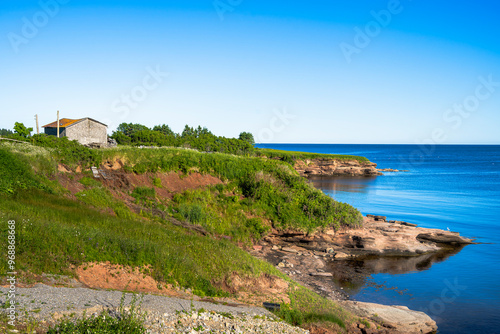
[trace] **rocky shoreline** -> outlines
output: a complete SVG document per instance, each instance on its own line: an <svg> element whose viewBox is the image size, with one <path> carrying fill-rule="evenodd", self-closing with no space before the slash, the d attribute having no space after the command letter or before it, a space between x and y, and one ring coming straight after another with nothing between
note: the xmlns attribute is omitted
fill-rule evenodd
<svg viewBox="0 0 500 334"><path fill-rule="evenodd" d="M368 161L364 162L361 162L357 160L341 160L318 158L316 159L297 160L295 163L294 168L301 176L309 177L307 176L337 176L341 175L358 176L372 176L383 175L377 168L377 164Z"/></svg>
<svg viewBox="0 0 500 334"><path fill-rule="evenodd" d="M427 267L461 250L466 245L475 242L471 239L465 238L454 232L435 229L422 228L410 223L398 221L387 221L386 216L368 215L364 219L362 227L336 231L332 229L310 235L303 233L275 233L267 237L258 245L254 246L253 255L264 259L274 265L284 273L325 297L342 302L345 307L360 316L386 326L383 332L390 333L431 333L437 330L436 323L428 316L421 312L412 311L402 306L389 306L349 301L349 296L338 283L342 281L349 281L361 286L365 283L370 274L380 271L391 271L391 267L397 268L406 272ZM367 264L364 268L350 266L354 259L358 263Z"/></svg>
<svg viewBox="0 0 500 334"><path fill-rule="evenodd" d="M370 161L362 162L355 160L341 160L318 158L317 159L297 160L295 163L294 168L300 175L305 177L316 176L376 176L383 175L383 172L407 172L410 170L401 170L389 168L378 169L376 163L368 162Z"/></svg>

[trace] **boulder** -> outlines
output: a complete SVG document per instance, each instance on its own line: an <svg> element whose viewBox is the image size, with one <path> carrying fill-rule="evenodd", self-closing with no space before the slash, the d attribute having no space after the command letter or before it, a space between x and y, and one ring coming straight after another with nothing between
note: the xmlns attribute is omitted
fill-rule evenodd
<svg viewBox="0 0 500 334"><path fill-rule="evenodd" d="M342 252L336 252L335 255L335 259L345 259L350 257L351 256L347 254Z"/></svg>
<svg viewBox="0 0 500 334"><path fill-rule="evenodd" d="M314 272L309 274L312 276L329 277L333 277L333 274L332 273L324 272Z"/></svg>
<svg viewBox="0 0 500 334"><path fill-rule="evenodd" d="M416 238L420 241L430 241L435 243L448 244L472 244L474 240L466 238L460 236L454 233L419 233Z"/></svg>
<svg viewBox="0 0 500 334"><path fill-rule="evenodd" d="M367 214L366 217L372 218L376 221L384 221L384 223L387 219L387 217L386 216L378 215Z"/></svg>
<svg viewBox="0 0 500 334"><path fill-rule="evenodd" d="M410 310L407 306L390 306L378 304L352 301L340 301L339 303L348 310L360 317L367 318L386 327L391 328L402 333L420 333L433 333L437 331L437 326L435 321L431 319L428 315L422 312Z"/></svg>

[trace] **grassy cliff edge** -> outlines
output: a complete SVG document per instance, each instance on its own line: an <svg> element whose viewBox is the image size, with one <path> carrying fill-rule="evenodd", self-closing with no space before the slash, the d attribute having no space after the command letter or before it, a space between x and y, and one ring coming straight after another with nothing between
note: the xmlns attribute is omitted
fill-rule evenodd
<svg viewBox="0 0 500 334"><path fill-rule="evenodd" d="M68 157L63 148L55 144L47 148L17 143L0 143L0 209L2 222L12 219L17 221L16 239L18 243L17 261L20 272L38 275L43 273L75 275L74 268L90 262L107 262L140 268L149 268L147 272L160 284L189 288L200 296L232 296L231 292L220 285L235 273L243 277L258 277L262 275L273 275L289 282L287 303L283 305L281 316L294 324L324 320L342 327L353 318L333 302L323 298L293 282L268 263L254 258L238 246L249 245L263 237L271 230L300 230L312 233L317 230L360 224L361 216L358 210L346 204L336 202L307 183L286 161L217 153L205 153L187 149L175 148L144 149L125 147L95 151L78 146L78 152ZM92 164L100 165L118 160L123 165L120 172L151 177L151 186L125 189L134 199L135 211L123 203L105 183L92 178L92 173L86 168ZM170 198L163 198L156 193L162 186L154 177L164 173L178 173L182 177L193 173L208 174L221 180L220 184L176 193ZM84 188L73 197L57 182L60 165L71 171L65 176ZM172 219L203 227L209 234L201 235L172 224ZM7 272L7 262L2 258L0 266L3 272ZM2 224L2 234L7 232L7 224Z"/></svg>

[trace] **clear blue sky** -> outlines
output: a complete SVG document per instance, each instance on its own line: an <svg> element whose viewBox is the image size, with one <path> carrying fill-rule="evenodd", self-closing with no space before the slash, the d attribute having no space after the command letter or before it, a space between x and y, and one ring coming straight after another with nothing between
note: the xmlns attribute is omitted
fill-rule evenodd
<svg viewBox="0 0 500 334"><path fill-rule="evenodd" d="M432 1L428 0L374 1L333 0L303 1L214 0L192 1L137 1L47 0L37 1L3 0L0 4L0 128L12 128L16 120L34 127L34 114L38 114L41 125L54 121L58 109L65 118L91 117L108 124L112 132L120 122L140 123L150 126L166 123L179 132L185 124L206 126L216 134L234 137L242 131L250 131L262 142L303 143L414 143L420 142L500 144L500 4L496 1Z"/></svg>

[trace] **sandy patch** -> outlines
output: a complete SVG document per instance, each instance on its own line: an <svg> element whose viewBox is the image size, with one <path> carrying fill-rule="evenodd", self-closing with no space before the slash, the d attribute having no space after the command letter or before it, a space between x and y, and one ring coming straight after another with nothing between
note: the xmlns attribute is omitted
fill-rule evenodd
<svg viewBox="0 0 500 334"><path fill-rule="evenodd" d="M173 290L171 286L160 283L147 274L149 267L143 267L142 269L119 265L110 264L108 261L101 263L86 263L76 268L76 273L79 281L89 287L99 289L108 289L149 293L171 296L178 296L177 292Z"/></svg>

